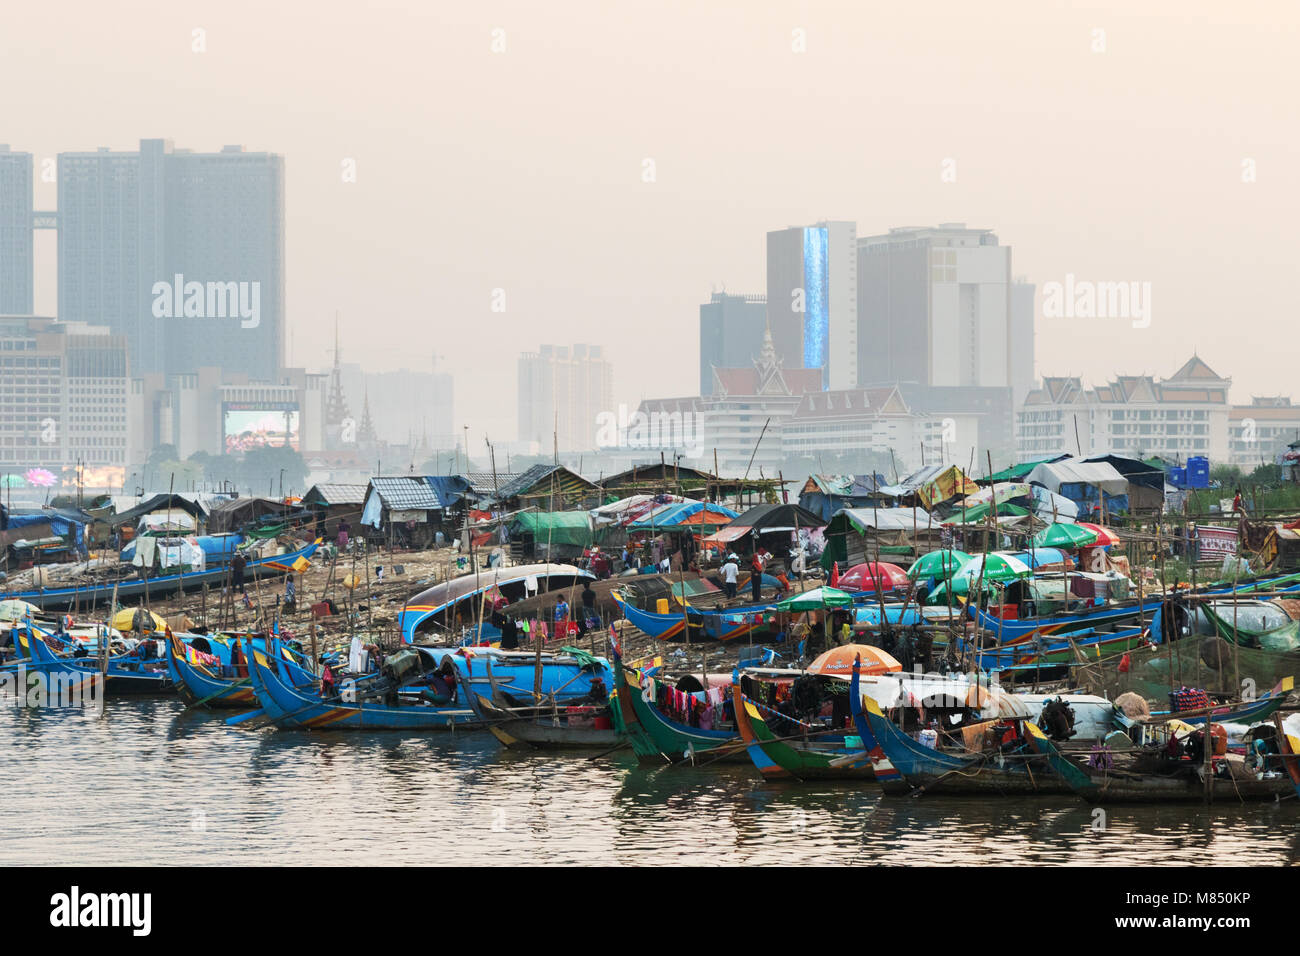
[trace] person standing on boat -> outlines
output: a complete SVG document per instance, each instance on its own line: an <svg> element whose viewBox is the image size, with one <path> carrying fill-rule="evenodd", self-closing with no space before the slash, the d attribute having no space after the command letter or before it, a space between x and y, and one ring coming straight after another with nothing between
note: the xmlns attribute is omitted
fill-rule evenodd
<svg viewBox="0 0 1300 956"><path fill-rule="evenodd" d="M498 625L501 634L500 647L504 650L513 650L519 647L518 635L518 625L512 618L501 613L501 621Z"/></svg>
<svg viewBox="0 0 1300 956"><path fill-rule="evenodd" d="M244 577L247 562L242 553L236 551L231 561L231 575L232 589L236 590L242 595L246 595L246 589Z"/></svg>
<svg viewBox="0 0 1300 956"><path fill-rule="evenodd" d="M736 561L736 555L730 554L720 570L724 585L724 591L728 600L732 600L736 597L738 576L738 565Z"/></svg>
<svg viewBox="0 0 1300 956"><path fill-rule="evenodd" d="M755 551L751 563L751 594L753 603L758 603L761 599L761 590L763 573L766 563L761 549Z"/></svg>
<svg viewBox="0 0 1300 956"><path fill-rule="evenodd" d="M579 619L579 635L584 636L597 618L596 605L597 593L593 590L591 580L586 580L581 593L582 610Z"/></svg>
<svg viewBox="0 0 1300 956"><path fill-rule="evenodd" d="M554 619L556 627L557 637L567 632L567 624L569 617L569 605L562 595L560 596L555 606Z"/></svg>

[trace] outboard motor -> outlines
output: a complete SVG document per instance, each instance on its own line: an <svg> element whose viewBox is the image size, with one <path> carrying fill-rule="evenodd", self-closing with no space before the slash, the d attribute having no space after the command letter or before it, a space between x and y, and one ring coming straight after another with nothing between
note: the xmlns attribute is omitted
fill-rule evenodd
<svg viewBox="0 0 1300 956"><path fill-rule="evenodd" d="M1059 697L1046 701L1038 722L1041 728L1053 741L1064 741L1076 735L1075 724L1076 719L1072 709L1063 698Z"/></svg>

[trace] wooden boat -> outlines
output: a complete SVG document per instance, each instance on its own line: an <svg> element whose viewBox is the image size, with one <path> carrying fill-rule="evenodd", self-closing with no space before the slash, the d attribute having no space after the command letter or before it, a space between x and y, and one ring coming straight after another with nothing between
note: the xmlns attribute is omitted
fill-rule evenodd
<svg viewBox="0 0 1300 956"><path fill-rule="evenodd" d="M1248 647L1275 652L1286 652L1300 649L1300 621L1291 620L1276 606L1256 601L1242 608L1247 614L1238 613L1235 621L1231 602L1217 604L1206 602L1203 607L1205 614L1213 624L1218 634L1226 640ZM1273 626L1252 626L1260 622L1261 614L1271 610L1283 620Z"/></svg>
<svg viewBox="0 0 1300 956"><path fill-rule="evenodd" d="M169 634L166 641L167 653L166 657L168 672L182 699L190 706L203 705L213 708L227 708L250 709L260 706L253 692L249 678L228 678L213 673L209 668L192 658L193 654L176 635Z"/></svg>
<svg viewBox="0 0 1300 956"><path fill-rule="evenodd" d="M214 673L213 669L200 662L182 638L169 632L166 641L166 659L168 671L181 697L190 706L200 705L218 709L236 709L247 710L261 707L251 686L251 677L232 677ZM315 676L303 668L288 650L281 645L278 660L282 677L297 687L308 688L315 684ZM241 648L265 647L265 638L241 642ZM248 650L243 650L246 662Z"/></svg>
<svg viewBox="0 0 1300 956"><path fill-rule="evenodd" d="M735 732L730 730L707 730L682 723L667 716L654 704L650 688L654 685L623 664L617 655L614 662L615 692L618 700L614 712L616 729L629 740L639 761L650 763L693 761L699 758L735 763L746 763L750 760L743 743ZM627 678L630 671L637 683L631 684Z"/></svg>
<svg viewBox="0 0 1300 956"><path fill-rule="evenodd" d="M769 639L779 631L771 605L745 605L731 608L703 610L688 607L685 616L680 612L661 614L638 608L617 591L611 591L611 596L623 611L625 619L647 635L662 641L677 643L730 642L742 638L761 641Z"/></svg>
<svg viewBox="0 0 1300 956"><path fill-rule="evenodd" d="M999 671L1007 668L1040 665L1044 666L1073 663L1079 660L1079 654L1098 659L1142 647L1147 644L1146 632L1142 628L1135 627L1104 631L1091 631L1068 635L1068 639L1044 637L1037 640L1031 635L989 647L976 648L959 639L958 646L966 649L980 670Z"/></svg>
<svg viewBox="0 0 1300 956"><path fill-rule="evenodd" d="M394 730L440 730L479 725L479 720L472 710L459 707L446 707L420 701L390 706L382 702L363 699L348 701L340 697L323 698L317 688L296 688L286 681L261 648L253 648L249 655L249 674L254 692L266 718L280 727L305 729Z"/></svg>
<svg viewBox="0 0 1300 956"><path fill-rule="evenodd" d="M968 614L984 631L1001 635L1002 642L1009 642L1039 634L1048 635L1072 633L1132 621L1144 614L1148 620L1161 603L1161 598L1147 598L1140 604L1136 601L1115 605L1097 605L1074 611L1061 612L1056 614L1016 619L1001 619L974 605L967 605Z"/></svg>
<svg viewBox="0 0 1300 956"><path fill-rule="evenodd" d="M1076 671L1075 677L1078 683L1092 692L1114 699L1123 693L1131 691L1149 700L1164 699L1171 689L1184 685L1203 688L1211 693L1231 698L1239 696L1242 690L1239 680L1248 677L1259 687L1270 687L1293 675L1300 675L1300 651L1276 652L1234 645L1216 636L1191 636L1110 656Z"/></svg>
<svg viewBox="0 0 1300 956"><path fill-rule="evenodd" d="M887 795L898 795L910 793L912 789L898 768L894 765L876 739L866 718L861 687L861 661L855 661L850 678L850 714L855 728L872 765L875 781Z"/></svg>
<svg viewBox="0 0 1300 956"><path fill-rule="evenodd" d="M594 748L604 750L616 749L623 739L614 727L601 728L587 725L594 718L608 713L608 705L557 708L543 707L507 708L499 705L483 694L470 692L471 707L484 725L508 749L579 749Z"/></svg>
<svg viewBox="0 0 1300 956"><path fill-rule="evenodd" d="M927 747L905 734L884 716L874 699L859 694L855 683L850 690L850 706L861 735L864 724L867 734L861 737L870 750L877 745L908 787L923 793L964 794L1053 794L1070 792L1070 788L1053 772L1048 761L1036 752L1013 751L1005 754L950 753ZM891 774L886 792L898 792ZM878 767L875 775L884 784ZM1013 721L1023 726L1030 721Z"/></svg>
<svg viewBox="0 0 1300 956"><path fill-rule="evenodd" d="M1204 762L1167 758L1161 753L1150 750L1128 753L1106 754L1104 758L1083 758L1065 754L1035 726L1029 724L1027 738L1032 748L1049 762L1058 778L1080 797L1091 803L1189 802L1276 799L1291 792L1296 785L1287 773L1261 778L1248 768L1240 756L1232 754L1215 759L1215 766L1227 768L1227 777L1212 772L1208 790L1203 776Z"/></svg>
<svg viewBox="0 0 1300 956"><path fill-rule="evenodd" d="M967 605L967 613L986 631L1001 635L1003 642L1038 633L1047 634L1066 634L1101 626L1129 622L1140 616L1153 623L1151 631L1157 633L1154 623L1156 613L1167 598L1163 596L1147 596L1139 603L1137 599L1109 605L1095 605L1072 611L1063 611L1055 614L1016 619L1001 619L974 605ZM1251 590L1267 588L1289 589L1300 586L1292 583L1300 580L1300 576L1290 574L1286 575L1271 575L1254 580L1239 582L1235 593L1246 593ZM1215 584L1208 587L1198 588L1195 593L1206 595L1234 594L1234 585Z"/></svg>
<svg viewBox="0 0 1300 956"><path fill-rule="evenodd" d="M1208 719L1206 715L1193 715L1183 716L1165 711L1153 711L1151 717L1156 718L1167 718L1175 717L1193 725L1199 725L1209 719L1217 723L1234 723L1249 724L1264 721L1274 714L1286 703L1288 694L1294 688L1294 678L1287 676L1278 682L1270 691L1256 700L1237 704L1226 704L1213 710Z"/></svg>
<svg viewBox="0 0 1300 956"><path fill-rule="evenodd" d="M423 645L409 645L424 656L430 669L435 668L447 657L451 657L462 677L458 687L458 705L467 708L472 706L469 696L472 688L487 688L489 699L499 699L506 706L529 705L554 699L561 705L577 703L588 700L598 686L606 697L615 680L607 661L575 648L560 648L557 652L548 651L541 654L541 679L538 687L536 666L538 662L535 651L503 651L498 649L431 647Z"/></svg>
<svg viewBox="0 0 1300 956"><path fill-rule="evenodd" d="M39 631L28 627L12 631L20 651L26 659L16 664L5 665L7 670L17 667L32 671L38 670L48 675L56 675L74 685L89 688L103 678L104 696L111 697L167 694L173 692L175 687L161 662L158 669L150 669L136 654L121 655L108 659L107 671L101 670L100 662L91 657L77 658L59 656L49 646Z"/></svg>
<svg viewBox="0 0 1300 956"><path fill-rule="evenodd" d="M1277 739L1279 751L1282 755L1282 762L1284 771L1296 790L1297 796L1300 796L1300 738L1287 732L1281 714L1274 714L1273 720L1277 733Z"/></svg>
<svg viewBox="0 0 1300 956"><path fill-rule="evenodd" d="M9 593L6 597L26 601L44 610L66 610L74 607L91 608L110 603L116 594L117 600L128 602L136 598L158 599L184 592L196 591L205 586L221 586L229 573L225 567L196 572L104 582L92 586L43 589ZM307 546L289 553L251 560L247 564L245 574L248 580L274 578L292 572L299 559L309 560L320 546L321 538Z"/></svg>
<svg viewBox="0 0 1300 956"><path fill-rule="evenodd" d="M766 779L830 780L875 780L875 772L869 754L861 748L848 746L849 740L843 732L824 736L824 729L804 724L799 725L812 733L806 740L783 738L772 730L762 712L765 708L745 696L737 683L731 689L737 728L751 760Z"/></svg>

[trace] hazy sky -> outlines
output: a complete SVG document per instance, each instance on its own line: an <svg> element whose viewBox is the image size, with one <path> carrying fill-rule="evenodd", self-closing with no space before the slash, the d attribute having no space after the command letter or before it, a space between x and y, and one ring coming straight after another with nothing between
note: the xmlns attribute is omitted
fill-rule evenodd
<svg viewBox="0 0 1300 956"><path fill-rule="evenodd" d="M1005 2L553 2L117 2L7 5L0 59L0 140L45 159L64 149L133 148L145 136L206 152L230 143L284 154L287 168L287 276L292 365L326 365L334 310L341 310L345 357L373 368L427 367L434 353L457 374L457 423L500 440L515 436L515 357L542 342L603 342L615 361L616 401L692 393L698 382L698 307L712 289L764 292L765 231L826 218L857 220L860 235L949 220L992 229L1013 249L1013 270L1039 284L1065 278L1152 282L1152 325L1142 330L1122 320L1038 319L1038 374L1173 373L1194 347L1235 384L1233 396L1294 391L1300 147L1297 3L1140 3ZM37 312L56 309L54 235L39 233ZM55 206L55 185L39 185L37 208ZM493 288L505 289L507 312L490 312ZM357 183L342 182L341 163L356 159ZM956 183L941 180L944 159L955 159ZM206 52L192 52L194 29L206 30ZM792 51L795 29L806 31L806 53ZM1254 160L1257 182L1242 182L1245 159ZM642 181L644 159L654 160L656 182ZM491 50L496 29L504 30L505 52Z"/></svg>

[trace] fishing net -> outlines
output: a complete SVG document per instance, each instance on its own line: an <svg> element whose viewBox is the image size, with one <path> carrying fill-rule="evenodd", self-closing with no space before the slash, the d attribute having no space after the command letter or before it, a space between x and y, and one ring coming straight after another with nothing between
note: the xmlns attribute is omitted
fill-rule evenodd
<svg viewBox="0 0 1300 956"><path fill-rule="evenodd" d="M1143 697L1133 692L1126 692L1115 699L1114 703L1129 719L1147 718L1150 714L1149 705Z"/></svg>

